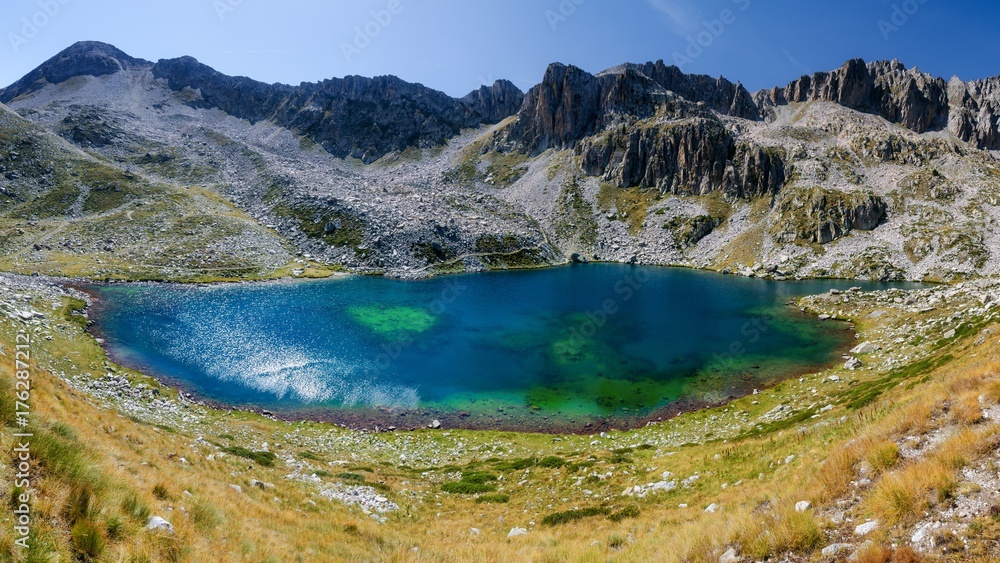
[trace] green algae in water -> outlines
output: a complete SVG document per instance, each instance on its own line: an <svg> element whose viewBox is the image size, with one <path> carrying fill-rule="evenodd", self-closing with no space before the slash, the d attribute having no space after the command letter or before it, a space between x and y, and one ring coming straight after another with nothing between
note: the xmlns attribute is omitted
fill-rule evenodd
<svg viewBox="0 0 1000 563"><path fill-rule="evenodd" d="M386 307L378 306L356 306L348 308L348 312L353 319L377 334L385 336L413 335L425 332L431 329L436 323L435 317L421 308L401 306Z"/></svg>

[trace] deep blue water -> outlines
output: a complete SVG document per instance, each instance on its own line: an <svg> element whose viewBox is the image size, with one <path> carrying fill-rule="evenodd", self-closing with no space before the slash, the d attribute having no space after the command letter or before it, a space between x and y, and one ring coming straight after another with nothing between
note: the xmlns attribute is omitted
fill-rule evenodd
<svg viewBox="0 0 1000 563"><path fill-rule="evenodd" d="M205 287L139 284L98 286L95 319L113 357L121 363L169 380L201 397L232 405L318 413L374 411L373 407L391 407L397 410L469 411L474 414L529 412L557 421L639 416L680 401L715 402L836 361L852 334L843 323L817 321L786 305L792 297L858 285L867 289L884 288L884 284L837 281L772 282L682 269L595 264L530 271L460 275L413 282L371 277Z"/></svg>

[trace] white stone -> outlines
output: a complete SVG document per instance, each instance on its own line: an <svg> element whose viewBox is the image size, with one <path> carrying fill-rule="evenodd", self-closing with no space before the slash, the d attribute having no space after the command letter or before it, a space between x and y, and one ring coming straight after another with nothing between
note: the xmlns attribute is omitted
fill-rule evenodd
<svg viewBox="0 0 1000 563"><path fill-rule="evenodd" d="M844 365L844 368L852 371L862 367L862 362L855 357L850 357Z"/></svg>
<svg viewBox="0 0 1000 563"><path fill-rule="evenodd" d="M527 534L527 530L525 528L514 527L510 531L507 538L511 538Z"/></svg>
<svg viewBox="0 0 1000 563"><path fill-rule="evenodd" d="M713 514L717 512L721 511L722 507L715 503L711 503L705 510L705 513L708 513Z"/></svg>
<svg viewBox="0 0 1000 563"><path fill-rule="evenodd" d="M851 550L853 546L851 544L841 543L834 543L822 549L821 554L826 557L831 557L836 556L847 551Z"/></svg>
<svg viewBox="0 0 1000 563"><path fill-rule="evenodd" d="M874 351L878 349L878 347L870 342L864 342L851 349L851 353L856 354L866 354Z"/></svg>
<svg viewBox="0 0 1000 563"><path fill-rule="evenodd" d="M879 521L872 521L862 524L858 525L855 529L855 534L860 536L864 536L868 534L877 529L879 525Z"/></svg>
<svg viewBox="0 0 1000 563"><path fill-rule="evenodd" d="M147 530L156 531L164 531L172 535L174 534L174 529L171 523L160 517L154 516L149 519L146 528Z"/></svg>
<svg viewBox="0 0 1000 563"><path fill-rule="evenodd" d="M437 429L441 427L441 423L439 420L435 419L427 426L432 429Z"/></svg>
<svg viewBox="0 0 1000 563"><path fill-rule="evenodd" d="M734 548L730 548L719 557L719 563L737 563L741 560L737 555Z"/></svg>
<svg viewBox="0 0 1000 563"><path fill-rule="evenodd" d="M812 508L811 502L807 501L798 501L795 506L795 512L805 512Z"/></svg>
<svg viewBox="0 0 1000 563"><path fill-rule="evenodd" d="M242 493L242 487L238 485L234 484L230 484L229 487L238 493Z"/></svg>
<svg viewBox="0 0 1000 563"><path fill-rule="evenodd" d="M473 528L470 528L470 533L474 535L480 535L481 531L477 528Z"/></svg>

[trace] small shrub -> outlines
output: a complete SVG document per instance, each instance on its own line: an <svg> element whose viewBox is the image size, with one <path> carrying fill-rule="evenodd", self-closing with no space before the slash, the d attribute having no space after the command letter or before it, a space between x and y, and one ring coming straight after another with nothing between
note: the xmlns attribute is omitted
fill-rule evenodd
<svg viewBox="0 0 1000 563"><path fill-rule="evenodd" d="M330 477L333 475L329 472L324 470L315 470L314 474L319 477Z"/></svg>
<svg viewBox="0 0 1000 563"><path fill-rule="evenodd" d="M654 450L657 448L651 444L647 444L645 443L640 445L636 446L635 450Z"/></svg>
<svg viewBox="0 0 1000 563"><path fill-rule="evenodd" d="M128 516L143 524L147 522L151 513L151 509L139 496L134 493L130 493L123 499L121 507L123 512Z"/></svg>
<svg viewBox="0 0 1000 563"><path fill-rule="evenodd" d="M610 514L610 508L601 506L603 507L592 507L581 509L572 509L567 511L557 512L544 516L541 521L542 525L552 526L564 524L585 518Z"/></svg>
<svg viewBox="0 0 1000 563"><path fill-rule="evenodd" d="M224 519L222 513L213 505L203 501L199 501L192 509L192 520L196 528L203 532L211 531L224 523Z"/></svg>
<svg viewBox="0 0 1000 563"><path fill-rule="evenodd" d="M630 506L622 509L609 515L608 514L608 519L614 522L619 522L629 518L635 518L640 515L640 511L638 507Z"/></svg>
<svg viewBox="0 0 1000 563"><path fill-rule="evenodd" d="M110 516L105 523L105 530L109 539L113 541L121 539L124 537L126 531L126 527L123 521L117 516Z"/></svg>
<svg viewBox="0 0 1000 563"><path fill-rule="evenodd" d="M624 546L626 542L625 538L621 536L616 534L609 537L608 542L608 547L612 549L619 549Z"/></svg>
<svg viewBox="0 0 1000 563"><path fill-rule="evenodd" d="M298 453L298 456L303 459L314 461L324 461L319 455L314 453L310 451L303 451Z"/></svg>
<svg viewBox="0 0 1000 563"><path fill-rule="evenodd" d="M462 481L444 483L441 489L445 492L455 494L475 494L493 492L496 490L496 485L489 483L477 483Z"/></svg>
<svg viewBox="0 0 1000 563"><path fill-rule="evenodd" d="M523 470L535 466L538 462L538 458L521 458L498 463L496 466L498 470Z"/></svg>
<svg viewBox="0 0 1000 563"><path fill-rule="evenodd" d="M978 424L984 421L983 410L979 403L977 395L973 394L968 394L954 401L949 412L951 419L956 423L963 426L970 426Z"/></svg>
<svg viewBox="0 0 1000 563"><path fill-rule="evenodd" d="M890 525L911 520L920 506L920 491L918 484L897 474L887 474L879 481L870 497L871 509L880 519Z"/></svg>
<svg viewBox="0 0 1000 563"><path fill-rule="evenodd" d="M79 521L90 518L91 511L92 491L87 486L81 486L75 488L71 493L67 502L66 512L67 520L71 525Z"/></svg>
<svg viewBox="0 0 1000 563"><path fill-rule="evenodd" d="M463 472L461 479L462 482L481 484L497 480L498 477L492 473L479 471L474 471L472 472Z"/></svg>
<svg viewBox="0 0 1000 563"><path fill-rule="evenodd" d="M365 481L365 476L361 474L349 472L341 472L336 475L336 477L346 481L363 482Z"/></svg>
<svg viewBox="0 0 1000 563"><path fill-rule="evenodd" d="M620 448L613 450L612 451L613 454L618 455L622 455L629 454L634 452L634 449L630 447L623 447L625 448Z"/></svg>
<svg viewBox="0 0 1000 563"><path fill-rule="evenodd" d="M541 467L552 468L557 468L561 467L566 464L565 460L557 456L549 456L539 460L537 465Z"/></svg>
<svg viewBox="0 0 1000 563"><path fill-rule="evenodd" d="M241 446L235 446L222 449L227 453L250 460L264 467L273 467L277 456L273 452L265 451L252 451Z"/></svg>
<svg viewBox="0 0 1000 563"><path fill-rule="evenodd" d="M71 540L72 548L79 558L85 561L89 561L97 559L103 552L105 545L105 541L99 528L88 520L81 520L72 526L71 535Z"/></svg>
<svg viewBox="0 0 1000 563"><path fill-rule="evenodd" d="M160 484L155 485L152 491L153 495L158 499L164 501L173 500L173 495L169 491L164 484L160 483Z"/></svg>
<svg viewBox="0 0 1000 563"><path fill-rule="evenodd" d="M866 459L878 474L892 468L899 462L900 456L899 448L894 442L888 441L884 441L872 447L867 454Z"/></svg>
<svg viewBox="0 0 1000 563"><path fill-rule="evenodd" d="M633 463L633 459L627 455L621 454L616 454L609 458L609 463L616 464L629 464Z"/></svg>
<svg viewBox="0 0 1000 563"><path fill-rule="evenodd" d="M498 493L493 494L487 494L481 495L476 498L476 504L491 503L508 503L510 498L508 494Z"/></svg>

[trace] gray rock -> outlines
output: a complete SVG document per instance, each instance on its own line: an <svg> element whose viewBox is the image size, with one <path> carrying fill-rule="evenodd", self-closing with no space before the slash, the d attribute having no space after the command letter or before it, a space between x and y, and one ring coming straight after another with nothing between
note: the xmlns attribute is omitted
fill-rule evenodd
<svg viewBox="0 0 1000 563"><path fill-rule="evenodd" d="M147 523L146 529L152 531L161 531L166 532L173 536L174 532L174 528L170 522L158 516L152 516Z"/></svg>
<svg viewBox="0 0 1000 563"><path fill-rule="evenodd" d="M855 530L855 534L859 536L864 536L876 530L879 526L879 521L870 521L863 524L856 526Z"/></svg>
<svg viewBox="0 0 1000 563"><path fill-rule="evenodd" d="M854 545L846 543L834 543L822 549L821 554L826 557L834 557L852 550Z"/></svg>
<svg viewBox="0 0 1000 563"><path fill-rule="evenodd" d="M527 533L527 529L518 527L513 527L508 534L508 538L511 538L524 535L528 534Z"/></svg>

